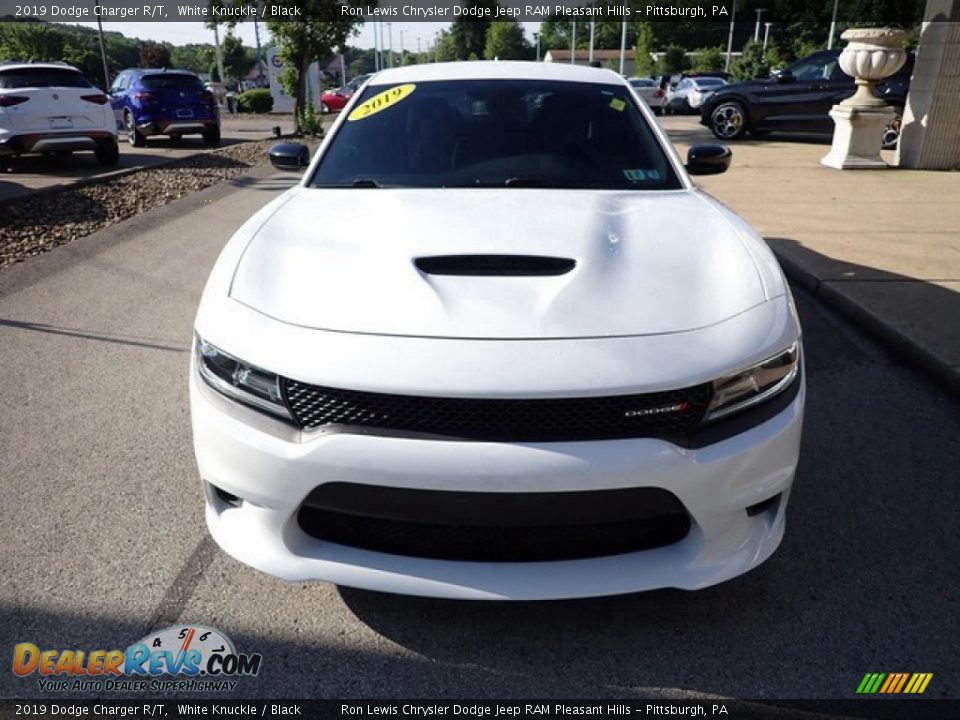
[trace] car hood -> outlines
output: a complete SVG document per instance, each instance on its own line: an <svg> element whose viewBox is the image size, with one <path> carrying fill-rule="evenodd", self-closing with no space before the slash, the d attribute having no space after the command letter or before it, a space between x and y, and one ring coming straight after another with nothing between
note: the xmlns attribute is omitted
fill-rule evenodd
<svg viewBox="0 0 960 720"><path fill-rule="evenodd" d="M528 189L300 189L291 190L289 199L257 230L236 267L230 297L279 321L305 327L355 333L454 338L564 338L642 335L681 332L716 324L765 301L760 275L745 241L723 215L727 210L695 191L625 192ZM531 260L532 271L561 274L489 275L464 256L519 255L575 261L568 271L552 260ZM418 267L417 259L447 256L437 267Z"/></svg>

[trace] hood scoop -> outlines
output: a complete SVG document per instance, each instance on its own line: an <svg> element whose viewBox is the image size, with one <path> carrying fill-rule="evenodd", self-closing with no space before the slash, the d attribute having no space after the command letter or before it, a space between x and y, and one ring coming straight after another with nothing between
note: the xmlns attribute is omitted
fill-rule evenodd
<svg viewBox="0 0 960 720"><path fill-rule="evenodd" d="M446 255L415 258L414 265L422 272L429 275L458 276L513 277L548 276L558 276L567 273L575 267L576 263L574 259L542 256L495 254L475 254L471 255Z"/></svg>

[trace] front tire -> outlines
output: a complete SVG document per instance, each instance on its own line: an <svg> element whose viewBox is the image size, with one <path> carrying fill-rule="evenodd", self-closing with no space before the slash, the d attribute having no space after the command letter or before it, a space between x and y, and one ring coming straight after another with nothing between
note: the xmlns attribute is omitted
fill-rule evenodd
<svg viewBox="0 0 960 720"><path fill-rule="evenodd" d="M902 119L903 109L898 107L894 107L897 114L895 118L885 127L883 132L882 147L885 150L895 150L898 146L902 125Z"/></svg>
<svg viewBox="0 0 960 720"><path fill-rule="evenodd" d="M321 114L329 114L330 110L328 106L325 102L321 102L320 105L320 110Z"/></svg>
<svg viewBox="0 0 960 720"><path fill-rule="evenodd" d="M221 132L219 127L214 127L209 129L202 134L203 140L206 146L211 147L216 147L220 145L221 139Z"/></svg>
<svg viewBox="0 0 960 720"><path fill-rule="evenodd" d="M134 119L131 113L129 111L124 114L124 124L126 131L128 143L134 147L144 147L146 143L146 136L141 133L136 127Z"/></svg>
<svg viewBox="0 0 960 720"><path fill-rule="evenodd" d="M747 121L746 112L743 105L736 101L727 101L718 105L712 112L710 116L710 129L717 138L723 140L736 140L742 138L747 131Z"/></svg>
<svg viewBox="0 0 960 720"><path fill-rule="evenodd" d="M100 165L107 167L115 166L119 161L119 147L117 141L113 141L103 144L95 150L95 155L96 159Z"/></svg>

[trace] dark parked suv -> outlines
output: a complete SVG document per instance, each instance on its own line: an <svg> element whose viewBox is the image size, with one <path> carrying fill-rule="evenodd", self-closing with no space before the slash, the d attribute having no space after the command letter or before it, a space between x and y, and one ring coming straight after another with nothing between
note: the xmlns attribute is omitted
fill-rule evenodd
<svg viewBox="0 0 960 720"><path fill-rule="evenodd" d="M854 79L843 72L838 63L840 53L838 49L818 52L794 63L770 78L728 85L719 89L706 99L701 109L701 123L711 129L715 136L724 140L735 140L747 133L756 136L764 136L771 132L810 133L833 133L834 124L828 113L832 106L853 95L856 89ZM885 129L884 148L895 148L899 137L900 121L914 64L914 54L909 52L905 66L894 75L878 83L875 89L876 95L898 110L898 118Z"/></svg>
<svg viewBox="0 0 960 720"><path fill-rule="evenodd" d="M186 71L174 70L128 69L118 75L110 90L110 101L119 126L125 131L130 144L136 147L144 146L148 136L167 135L174 139L189 134L201 134L207 146L217 146L220 142L220 124L219 109L213 93L206 89L197 75Z"/></svg>

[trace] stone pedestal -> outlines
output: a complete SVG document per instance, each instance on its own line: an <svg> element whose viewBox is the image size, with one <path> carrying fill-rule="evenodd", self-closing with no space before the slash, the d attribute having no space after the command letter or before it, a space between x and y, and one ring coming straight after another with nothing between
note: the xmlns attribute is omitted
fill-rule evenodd
<svg viewBox="0 0 960 720"><path fill-rule="evenodd" d="M856 80L857 93L833 108L829 114L834 119L835 127L831 152L820 161L823 165L839 169L884 169L888 166L880 157L885 127L896 118L896 112L873 94L876 82L897 72L906 61L906 54L902 47L903 31L889 28L848 29L840 37L848 42L838 59L841 69Z"/></svg>
<svg viewBox="0 0 960 720"><path fill-rule="evenodd" d="M862 107L841 104L833 107L829 114L835 122L835 128L831 151L821 160L821 164L838 169L884 169L888 166L881 158L880 153L883 134L886 127L896 116L896 112L886 105Z"/></svg>

